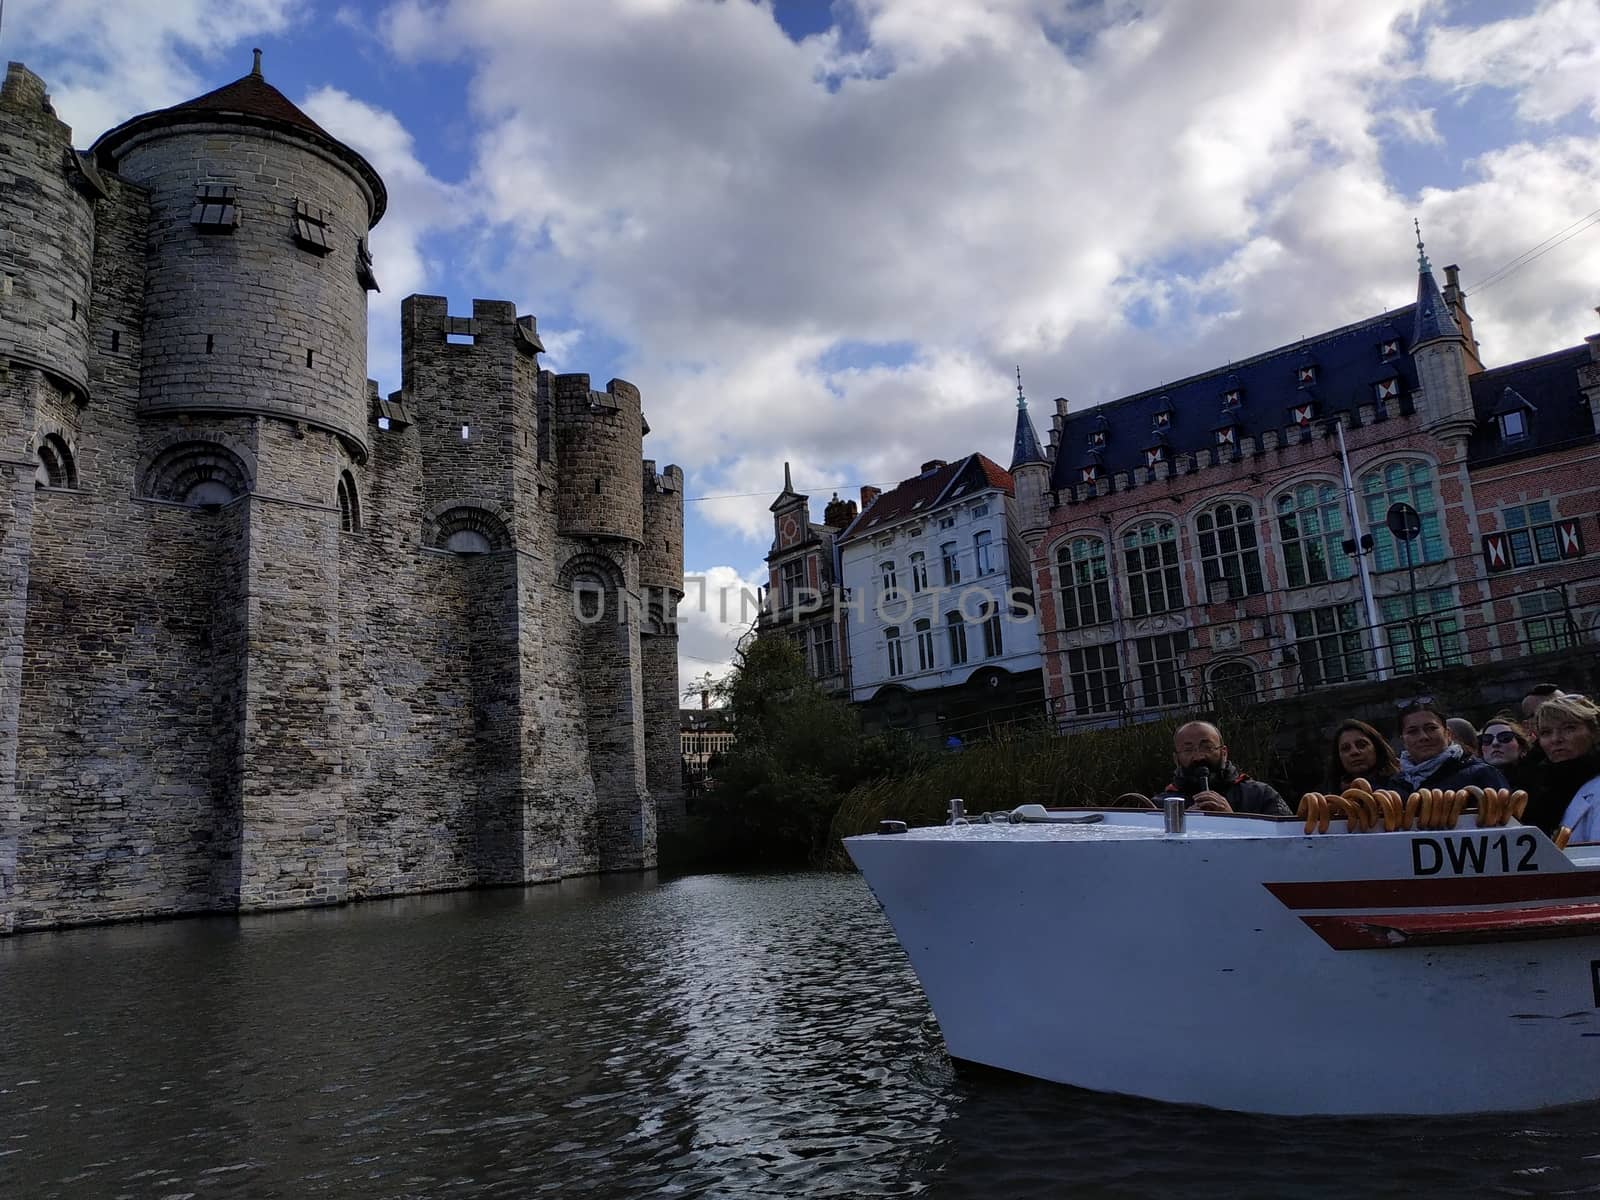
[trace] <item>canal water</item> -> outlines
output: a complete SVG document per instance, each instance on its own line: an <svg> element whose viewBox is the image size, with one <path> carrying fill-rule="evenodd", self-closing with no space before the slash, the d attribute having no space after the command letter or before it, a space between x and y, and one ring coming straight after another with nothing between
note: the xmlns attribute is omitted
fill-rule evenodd
<svg viewBox="0 0 1600 1200"><path fill-rule="evenodd" d="M0 940L0 1198L66 1197L861 1197L1537 1195L1600 1191L1600 1106L1532 1116L1463 1120L1303 1121L1253 1118L1106 1097L950 1064L910 967L860 879L851 875L608 877L541 888L402 900L331 910L89 929ZM995 997L995 1021L1013 1004L1051 1005L1051 996Z"/></svg>

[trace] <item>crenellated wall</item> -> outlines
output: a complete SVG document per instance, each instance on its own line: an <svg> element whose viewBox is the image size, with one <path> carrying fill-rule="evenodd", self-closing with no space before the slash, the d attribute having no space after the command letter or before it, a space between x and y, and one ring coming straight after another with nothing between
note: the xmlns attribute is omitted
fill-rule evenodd
<svg viewBox="0 0 1600 1200"><path fill-rule="evenodd" d="M120 127L101 157L136 179L59 158L69 143L34 76L13 67L0 108L10 170L24 147L41 231L5 243L8 275L59 262L58 295L13 287L0 301L10 342L0 341L0 932L175 913L283 907L654 866L657 782L669 802L676 787L676 598L682 594L682 471L644 462L639 393L621 380L593 393L586 378L540 372L537 324L504 301L475 300L468 318L429 295L403 301L404 386L385 401L365 378L365 291L351 255L381 187L313 136L176 117ZM196 233L188 221L196 181L235 185L240 223L233 233ZM312 255L292 239L292 199L310 196L332 217L333 253ZM593 582L604 594L604 620L588 620L581 595ZM663 771L669 696L674 773Z"/></svg>

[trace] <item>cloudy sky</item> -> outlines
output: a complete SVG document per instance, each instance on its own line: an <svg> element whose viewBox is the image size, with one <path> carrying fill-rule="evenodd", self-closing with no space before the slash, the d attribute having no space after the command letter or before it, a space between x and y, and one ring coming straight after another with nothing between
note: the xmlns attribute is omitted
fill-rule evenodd
<svg viewBox="0 0 1600 1200"><path fill-rule="evenodd" d="M382 291L371 310L370 371L386 392L399 386L397 303L411 291L445 294L463 314L473 296L507 298L538 316L550 367L638 383L653 430L646 453L685 467L689 498L687 571L710 580L704 607L694 586L682 617L684 682L725 662L741 605L716 594L760 578L784 461L814 501L912 475L920 461L978 450L1008 461L1017 364L1045 431L1055 395L1085 407L1405 303L1414 295L1413 216L1420 218L1434 263L1459 263L1485 358L1491 365L1575 344L1600 327L1600 0L1206 0L410 0L341 4L294 0L8 0L0 51L42 73L79 146L130 115L187 99L244 74L261 45L267 79L373 162L389 185L391 209L372 239Z"/></svg>

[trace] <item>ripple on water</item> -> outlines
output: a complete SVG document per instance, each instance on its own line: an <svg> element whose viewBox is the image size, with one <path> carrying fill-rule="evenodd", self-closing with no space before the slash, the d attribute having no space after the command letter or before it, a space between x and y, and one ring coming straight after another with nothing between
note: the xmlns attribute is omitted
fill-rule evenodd
<svg viewBox="0 0 1600 1200"><path fill-rule="evenodd" d="M0 1010L11 1016L0 1093L0 1193L33 1199L85 1196L592 1197L1217 1195L1567 1194L1600 1188L1598 1110L1470 1121L1349 1122L1248 1118L1109 1097L951 1065L905 958L858 878L833 874L582 881L548 888L409 900L332 911L101 929L0 941Z"/></svg>

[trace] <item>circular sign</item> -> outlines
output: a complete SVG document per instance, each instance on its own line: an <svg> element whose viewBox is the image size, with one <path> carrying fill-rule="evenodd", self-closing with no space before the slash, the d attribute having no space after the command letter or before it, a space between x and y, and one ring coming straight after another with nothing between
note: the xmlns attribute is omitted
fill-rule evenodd
<svg viewBox="0 0 1600 1200"><path fill-rule="evenodd" d="M1390 506L1386 516L1386 524L1391 533L1398 539L1408 542L1418 537L1421 531L1421 519L1416 509L1400 501Z"/></svg>

